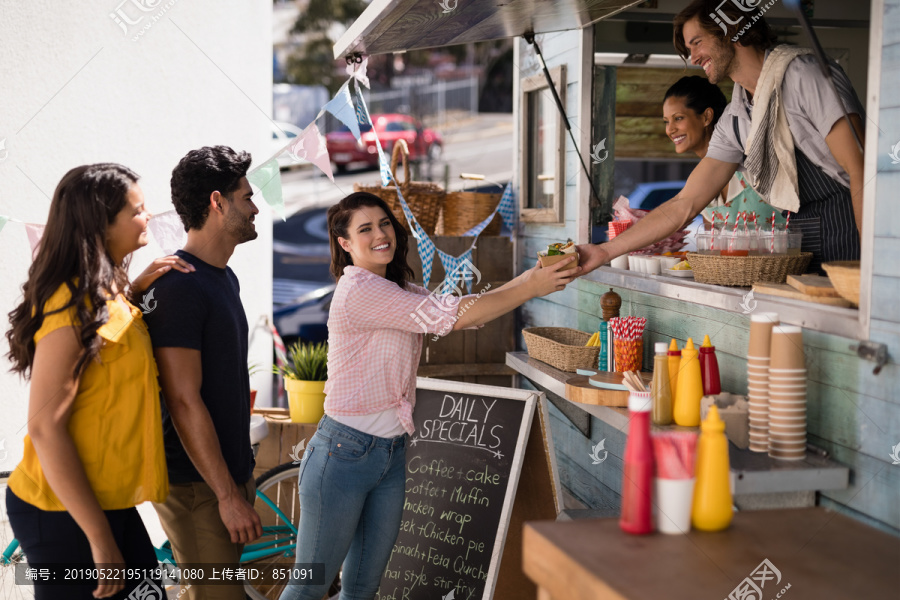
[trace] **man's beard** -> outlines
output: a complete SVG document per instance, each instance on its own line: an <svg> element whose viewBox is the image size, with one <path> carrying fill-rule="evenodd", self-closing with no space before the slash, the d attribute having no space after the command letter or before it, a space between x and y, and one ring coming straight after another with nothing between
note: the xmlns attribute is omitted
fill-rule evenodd
<svg viewBox="0 0 900 600"><path fill-rule="evenodd" d="M258 234L249 218L242 215L233 208L225 222L225 231L234 236L239 244L256 239Z"/></svg>
<svg viewBox="0 0 900 600"><path fill-rule="evenodd" d="M732 45L720 42L719 47L710 55L711 63L711 68L707 76L710 83L714 84L718 84L726 77L730 76L733 69L735 57L735 52Z"/></svg>

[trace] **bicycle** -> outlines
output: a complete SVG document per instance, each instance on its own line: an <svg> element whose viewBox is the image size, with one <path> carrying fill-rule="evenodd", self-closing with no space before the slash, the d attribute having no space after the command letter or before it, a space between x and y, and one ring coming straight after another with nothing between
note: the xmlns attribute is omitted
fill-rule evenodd
<svg viewBox="0 0 900 600"><path fill-rule="evenodd" d="M240 559L242 567L264 568L268 571L274 567L290 567L294 561L300 510L298 494L298 483L299 465L292 463L284 463L264 473L256 479L256 499L254 506L263 524L263 536L256 542L246 545ZM0 582L13 582L15 564L26 561L17 539L12 539L0 556ZM278 598L286 585L285 581L275 584L245 583L245 593L253 600L270 600ZM163 563L175 564L170 544L167 540L160 547L155 549L157 560ZM18 589L17 595L9 598L27 598L25 590Z"/></svg>

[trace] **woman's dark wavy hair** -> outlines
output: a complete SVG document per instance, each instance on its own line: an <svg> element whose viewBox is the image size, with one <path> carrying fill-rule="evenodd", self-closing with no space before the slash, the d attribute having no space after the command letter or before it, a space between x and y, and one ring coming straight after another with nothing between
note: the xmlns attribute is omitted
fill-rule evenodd
<svg viewBox="0 0 900 600"><path fill-rule="evenodd" d="M727 101L725 95L717 85L711 83L708 79L698 76L687 76L681 78L666 91L664 101L672 97L683 98L686 106L698 115L702 115L708 107L714 111L713 119L710 125L713 129L727 106Z"/></svg>
<svg viewBox="0 0 900 600"><path fill-rule="evenodd" d="M121 264L114 263L105 243L107 230L127 202L126 195L130 187L138 181L139 176L128 168L113 162L75 167L64 176L54 192L45 229L23 288L24 301L8 314L11 327L6 334L10 350L6 355L12 364L11 371L30 379L35 353L34 335L41 327L45 318L44 305L61 285L65 284L71 293L71 299L65 306L48 314L62 312L74 306L83 351L75 367L72 378L77 378L91 361L98 355L102 341L96 331L109 319L106 303L113 286L124 293L128 288L127 269L131 258L129 254Z"/></svg>
<svg viewBox="0 0 900 600"><path fill-rule="evenodd" d="M344 267L353 264L351 256L339 245L338 237L350 239L348 228L354 212L362 207L378 207L384 210L394 229L396 244L393 260L387 265L386 278L395 283L402 289L407 289L407 283L414 277L414 273L407 263L408 243L409 234L394 215L386 203L379 197L367 192L355 192L345 197L338 203L329 208L327 215L331 253L331 261L330 270L336 281L342 276Z"/></svg>
<svg viewBox="0 0 900 600"><path fill-rule="evenodd" d="M690 57L690 52L685 43L683 32L684 25L693 18L698 17L701 28L714 35L720 37L725 44L735 43L764 51L774 46L778 38L762 16L746 30L736 42L731 41L748 23L757 12L756 8L763 4L763 0L732 0L725 2L721 0L695 0L674 17L674 45L679 54L686 60ZM739 3L751 10L745 12L734 3ZM716 23L712 15L723 24ZM719 11L728 19L722 19Z"/></svg>

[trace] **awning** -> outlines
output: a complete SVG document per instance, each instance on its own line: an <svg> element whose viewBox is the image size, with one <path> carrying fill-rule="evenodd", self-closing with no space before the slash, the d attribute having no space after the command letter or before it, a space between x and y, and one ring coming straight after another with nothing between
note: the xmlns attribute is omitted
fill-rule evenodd
<svg viewBox="0 0 900 600"><path fill-rule="evenodd" d="M544 33L583 28L642 2L640 0L372 0L371 4L334 45L334 57L338 58L353 54L371 55L453 45L521 36L527 32Z"/></svg>

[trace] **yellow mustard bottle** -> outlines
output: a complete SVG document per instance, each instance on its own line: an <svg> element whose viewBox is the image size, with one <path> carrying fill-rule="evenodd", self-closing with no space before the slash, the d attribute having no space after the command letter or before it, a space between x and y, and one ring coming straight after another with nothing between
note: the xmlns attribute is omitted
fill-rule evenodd
<svg viewBox="0 0 900 600"><path fill-rule="evenodd" d="M733 517L733 508L730 479L728 444L724 431L726 426L719 416L717 405L713 404L701 426L701 434L698 441L696 463L696 478L692 506L692 524L695 529L709 532L720 531L729 527Z"/></svg>
<svg viewBox="0 0 900 600"><path fill-rule="evenodd" d="M692 338L688 338L685 346L682 351L676 385L673 414L674 421L677 425L695 427L700 425L700 411L703 392L702 380L699 359L699 352L694 346Z"/></svg>
<svg viewBox="0 0 900 600"><path fill-rule="evenodd" d="M668 364L669 378L671 389L671 394L673 402L676 394L676 390L678 371L680 366L681 352L678 348L678 344L676 339L672 337L667 354Z"/></svg>

